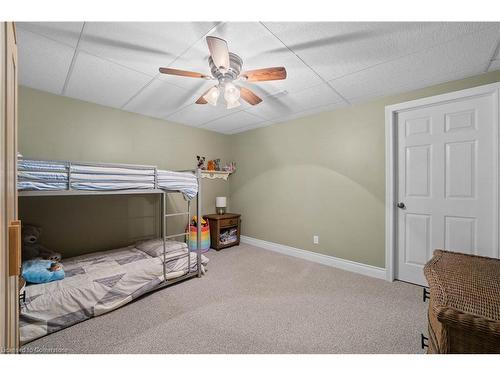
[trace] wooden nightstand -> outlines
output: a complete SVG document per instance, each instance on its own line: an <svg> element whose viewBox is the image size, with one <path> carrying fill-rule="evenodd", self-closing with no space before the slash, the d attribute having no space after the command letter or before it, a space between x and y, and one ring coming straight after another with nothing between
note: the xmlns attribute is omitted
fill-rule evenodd
<svg viewBox="0 0 500 375"><path fill-rule="evenodd" d="M222 215L215 214L211 214L203 216L204 219L209 221L211 242L211 248L218 250L232 246L239 245L240 239L240 233L241 225L240 214L227 213Z"/></svg>

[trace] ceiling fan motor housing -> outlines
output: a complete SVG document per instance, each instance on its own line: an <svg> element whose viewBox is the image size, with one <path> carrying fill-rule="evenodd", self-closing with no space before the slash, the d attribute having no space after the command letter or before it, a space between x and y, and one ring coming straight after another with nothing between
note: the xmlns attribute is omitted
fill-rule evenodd
<svg viewBox="0 0 500 375"><path fill-rule="evenodd" d="M217 79L221 84L235 80L239 75L241 71L243 63L242 59L237 55L233 53L229 52L229 57L230 65L227 70L221 69L215 65L211 56L208 58L209 64L213 77Z"/></svg>

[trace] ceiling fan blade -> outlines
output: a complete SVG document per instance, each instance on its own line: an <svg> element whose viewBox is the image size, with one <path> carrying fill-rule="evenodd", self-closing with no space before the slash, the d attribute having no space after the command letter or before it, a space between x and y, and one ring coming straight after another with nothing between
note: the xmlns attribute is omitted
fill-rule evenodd
<svg viewBox="0 0 500 375"><path fill-rule="evenodd" d="M252 105L260 104L259 103L263 100L255 94L255 93L248 89L244 87L240 87L240 97L247 102Z"/></svg>
<svg viewBox="0 0 500 375"><path fill-rule="evenodd" d="M195 103L198 104L207 104L208 102L204 97L213 87L217 87L216 86L212 86L201 95Z"/></svg>
<svg viewBox="0 0 500 375"><path fill-rule="evenodd" d="M159 68L159 71L164 74L174 75L179 76L189 77L194 78L198 78L208 79L212 78L208 76L200 73L190 71L182 70L171 68Z"/></svg>
<svg viewBox="0 0 500 375"><path fill-rule="evenodd" d="M225 40L220 38L211 36L207 36L206 39L210 54L215 65L219 68L227 69L230 67L229 54L227 43Z"/></svg>
<svg viewBox="0 0 500 375"><path fill-rule="evenodd" d="M202 97L207 93L203 93L205 94L201 95L195 103L198 104L205 104L209 103Z"/></svg>
<svg viewBox="0 0 500 375"><path fill-rule="evenodd" d="M239 75L244 78L249 82L269 81L274 80L281 80L286 79L287 75L286 69L283 67L272 67L270 68L266 68L248 71L243 72Z"/></svg>

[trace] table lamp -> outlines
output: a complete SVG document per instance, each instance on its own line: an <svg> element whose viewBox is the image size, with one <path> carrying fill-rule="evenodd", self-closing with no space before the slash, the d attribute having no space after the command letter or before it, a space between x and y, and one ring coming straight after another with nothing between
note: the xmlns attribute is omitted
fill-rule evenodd
<svg viewBox="0 0 500 375"><path fill-rule="evenodd" d="M216 213L220 215L225 214L226 210L226 206L227 202L226 201L226 197L216 197Z"/></svg>

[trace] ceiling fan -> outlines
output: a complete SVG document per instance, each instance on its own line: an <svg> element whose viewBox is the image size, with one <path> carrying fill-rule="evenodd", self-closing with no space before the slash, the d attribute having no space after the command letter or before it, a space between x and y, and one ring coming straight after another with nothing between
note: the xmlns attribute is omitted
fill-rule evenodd
<svg viewBox="0 0 500 375"><path fill-rule="evenodd" d="M210 80L217 80L218 84L207 90L196 102L196 104L210 104L215 106L222 92L228 109L237 107L241 104L238 100L241 98L250 104L255 105L261 103L262 99L249 89L244 87L238 87L232 82L237 81L259 82L262 81L281 80L285 79L287 75L285 67L275 67L259 69L247 71L241 71L243 63L242 59L237 55L228 50L227 42L223 39L209 35L206 39L210 55L208 59L209 66L212 74L211 76L195 72L170 68L159 68L160 73L165 74Z"/></svg>

